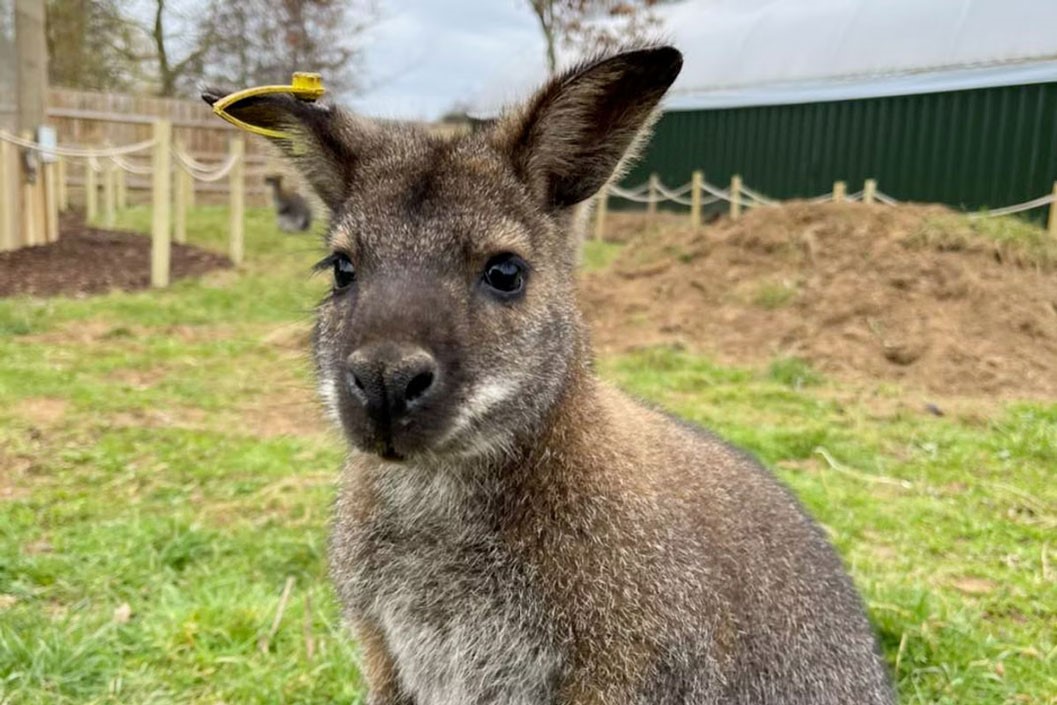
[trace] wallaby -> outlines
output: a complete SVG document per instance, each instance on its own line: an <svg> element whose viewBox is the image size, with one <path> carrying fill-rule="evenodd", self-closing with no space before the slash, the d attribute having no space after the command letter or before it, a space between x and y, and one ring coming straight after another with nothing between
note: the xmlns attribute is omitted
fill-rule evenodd
<svg viewBox="0 0 1057 705"><path fill-rule="evenodd" d="M318 266L333 274L333 288L319 305L313 350L322 399L346 437L351 452L342 476L330 546L331 572L344 613L360 643L370 705L479 705L890 704L895 699L860 599L824 534L769 471L711 434L644 407L596 378L586 330L576 305L577 208L612 179L652 121L659 102L682 68L681 53L667 46L647 46L588 61L552 79L527 102L482 132L445 139L413 126L374 123L329 106L273 96L250 99L230 108L240 119L286 132L279 142L332 211L327 256Z"/></svg>
<svg viewBox="0 0 1057 705"><path fill-rule="evenodd" d="M307 231L311 225L311 211L306 199L296 192L282 188L282 177L278 175L270 175L264 178L264 182L272 187L273 201L276 210L278 227L285 232L300 232Z"/></svg>

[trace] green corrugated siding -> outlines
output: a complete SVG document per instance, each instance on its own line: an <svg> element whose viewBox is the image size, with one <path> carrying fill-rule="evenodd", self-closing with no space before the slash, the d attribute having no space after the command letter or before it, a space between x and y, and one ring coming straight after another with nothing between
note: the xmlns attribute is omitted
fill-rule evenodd
<svg viewBox="0 0 1057 705"><path fill-rule="evenodd" d="M970 210L1009 205L1049 193L1057 176L1057 82L1051 83L916 95L779 106L668 112L661 117L642 159L624 181L630 185L640 184L654 171L670 187L688 182L694 169L702 169L710 182L727 185L732 175L740 172L746 185L780 199L818 195L831 189L835 180L846 180L850 193L860 189L865 178L876 178L882 191L901 200L943 203Z"/></svg>

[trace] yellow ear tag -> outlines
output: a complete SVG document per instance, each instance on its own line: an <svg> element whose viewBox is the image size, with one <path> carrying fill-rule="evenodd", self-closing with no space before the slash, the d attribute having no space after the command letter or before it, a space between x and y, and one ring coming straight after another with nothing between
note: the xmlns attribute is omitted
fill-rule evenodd
<svg viewBox="0 0 1057 705"><path fill-rule="evenodd" d="M215 102L212 107L214 113L231 124L246 131L267 137L279 139L291 139L292 136L285 132L250 124L231 115L226 109L239 101L252 97L271 94L290 94L299 99L308 102L313 102L319 99L325 92L320 74L295 72L290 85L280 85L262 86L241 90L230 94Z"/></svg>

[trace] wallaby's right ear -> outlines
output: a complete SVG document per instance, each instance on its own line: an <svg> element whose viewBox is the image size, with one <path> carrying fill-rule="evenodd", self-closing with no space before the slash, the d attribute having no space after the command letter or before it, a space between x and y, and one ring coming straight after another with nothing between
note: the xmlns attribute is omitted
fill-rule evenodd
<svg viewBox="0 0 1057 705"><path fill-rule="evenodd" d="M586 62L552 79L519 110L502 118L493 130L493 143L509 156L516 170L548 208L560 209L572 206L594 195L617 172L628 154L632 153L654 119L659 102L678 75L682 66L682 55L676 48L665 46L649 46Z"/></svg>
<svg viewBox="0 0 1057 705"><path fill-rule="evenodd" d="M246 123L285 133L283 138L269 138L294 164L305 177L325 204L333 211L340 207L348 195L354 167L358 156L364 152L364 141L373 130L369 123L328 105L300 100L292 96L278 94L248 97L233 104L226 109L231 115ZM227 94L223 90L207 89L201 95L211 106Z"/></svg>

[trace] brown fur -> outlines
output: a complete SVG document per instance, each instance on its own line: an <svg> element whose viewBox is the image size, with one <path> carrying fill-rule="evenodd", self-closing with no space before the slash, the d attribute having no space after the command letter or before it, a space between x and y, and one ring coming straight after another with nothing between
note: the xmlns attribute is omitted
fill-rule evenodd
<svg viewBox="0 0 1057 705"><path fill-rule="evenodd" d="M886 705L894 699L862 606L835 553L792 496L753 460L711 436L644 407L595 379L585 327L575 306L576 210L610 179L639 140L682 63L678 52L668 47L647 47L584 63L553 80L525 104L482 133L443 139L413 128L370 124L330 108L271 98L232 108L240 117L290 131L281 143L334 211L328 242L334 260L355 268L355 282L336 289L319 307L314 350L323 400L344 431L351 453L342 478L331 545L332 576L346 614L362 644L371 705L494 703L529 705L767 703ZM512 254L527 263L523 293L502 297L485 284L489 264ZM404 397L408 360L431 364L428 389L413 404Z"/></svg>

